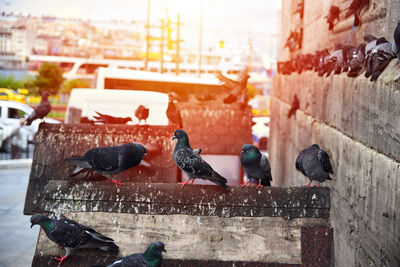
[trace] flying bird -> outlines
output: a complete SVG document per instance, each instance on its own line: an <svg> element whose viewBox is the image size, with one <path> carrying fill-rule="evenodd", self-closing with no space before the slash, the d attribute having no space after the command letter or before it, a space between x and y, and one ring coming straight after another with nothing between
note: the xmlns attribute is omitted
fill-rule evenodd
<svg viewBox="0 0 400 267"><path fill-rule="evenodd" d="M105 267L160 267L162 262L162 252L166 252L164 243L160 242L152 242L148 247L144 253L133 254L122 258L116 261L111 264ZM93 267L99 267L104 265L98 265Z"/></svg>
<svg viewBox="0 0 400 267"><path fill-rule="evenodd" d="M130 121L132 121L131 117L116 117L109 115L103 114L99 112L95 111L97 115L98 116L93 116L94 119L96 119L96 122L100 122L106 124L125 124Z"/></svg>
<svg viewBox="0 0 400 267"><path fill-rule="evenodd" d="M329 14L326 16L325 17L327 22L329 26L329 31L333 30L334 26L334 24L335 20L339 20L339 18L340 10L338 6L333 5L330 7Z"/></svg>
<svg viewBox="0 0 400 267"><path fill-rule="evenodd" d="M369 0L353 0L346 14L345 13L345 18L347 18L351 16L352 15L354 15L354 20L353 25L355 26L359 26L361 22L361 11L365 6L369 6Z"/></svg>
<svg viewBox="0 0 400 267"><path fill-rule="evenodd" d="M189 139L185 131L179 129L175 131L172 140L177 139L177 142L174 149L173 154L173 158L177 166L183 171L187 174L188 178L184 183L180 183L182 187L190 181L188 180L192 180L192 185L196 178L200 178L204 180L209 180L225 189L228 189L227 180L215 171L212 168L207 162L202 159L199 152L194 152L189 143Z"/></svg>
<svg viewBox="0 0 400 267"><path fill-rule="evenodd" d="M293 115L296 115L297 108L298 110L300 106L299 98L298 100L297 94L295 94L293 100L291 104L291 107L288 113L287 117L289 118Z"/></svg>
<svg viewBox="0 0 400 267"><path fill-rule="evenodd" d="M83 157L74 157L66 158L65 161L70 164L77 167L73 172L72 176L74 176L85 171L93 172L94 171L104 175L111 175L111 180L109 181L114 183L116 187L122 183L113 179L113 175L117 174L140 164L145 165L149 165L149 163L142 161L143 157L147 156L146 149L143 145L134 143L129 143L118 146L112 146L92 148L87 151Z"/></svg>
<svg viewBox="0 0 400 267"><path fill-rule="evenodd" d="M46 234L48 238L60 246L64 247L66 251L66 255L59 258L55 257L59 262L59 265L70 255L73 250L78 249L86 249L90 248L97 249L108 252L118 252L119 248L113 241L114 240L103 235L88 227L66 218L56 219L51 219L41 214L35 214L30 218L31 228L35 225L40 225Z"/></svg>
<svg viewBox="0 0 400 267"><path fill-rule="evenodd" d="M167 117L171 123L176 124L177 124L179 128L183 128L183 126L181 114L178 108L175 103L176 100L175 99L173 95L174 94L168 94L169 96L169 101L168 106L166 112Z"/></svg>
<svg viewBox="0 0 400 267"><path fill-rule="evenodd" d="M309 147L301 151L300 152L296 160L295 166L297 170L304 174L304 175L310 179L310 182L305 186L310 187L311 181L318 181L317 187L319 187L321 182L323 182L326 180L332 180L329 175L330 173L334 174L332 168L328 154L323 150L319 148L318 144L314 144Z"/></svg>
<svg viewBox="0 0 400 267"><path fill-rule="evenodd" d="M258 180L257 190L261 186L270 186L271 184L272 178L270 165L267 157L259 151L259 149L253 145L247 144L242 147L241 156L241 164L244 172L249 180L253 179ZM248 181L242 186L246 186L250 183Z"/></svg>
<svg viewBox="0 0 400 267"><path fill-rule="evenodd" d="M31 114L26 120L26 121L25 125L29 126L34 120L38 119L42 119L47 115L48 115L51 109L51 105L48 99L49 95L50 95L49 92L45 91L42 94L42 98L40 104L37 106L35 108Z"/></svg>
<svg viewBox="0 0 400 267"><path fill-rule="evenodd" d="M226 104L230 104L235 102L239 99L242 105L242 107L245 107L247 103L248 99L247 98L247 92L246 88L248 80L250 77L247 72L247 70L242 70L237 81L235 81L224 76L221 72L217 71L215 74L218 79L222 82L224 87L230 90L230 94L222 100Z"/></svg>
<svg viewBox="0 0 400 267"><path fill-rule="evenodd" d="M400 20L398 20L398 22L394 32L394 40L392 44L392 53L397 57L398 61L398 67L400 70Z"/></svg>
<svg viewBox="0 0 400 267"><path fill-rule="evenodd" d="M149 115L149 108L144 107L146 106L141 105L136 109L135 114L136 118L138 118L139 122L139 123L143 120L144 120L146 124L147 123L146 121Z"/></svg>

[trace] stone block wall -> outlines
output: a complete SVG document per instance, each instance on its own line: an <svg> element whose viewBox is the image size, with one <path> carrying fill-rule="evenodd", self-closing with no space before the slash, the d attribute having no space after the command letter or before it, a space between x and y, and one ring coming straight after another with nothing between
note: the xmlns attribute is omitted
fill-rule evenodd
<svg viewBox="0 0 400 267"><path fill-rule="evenodd" d="M328 77L320 77L314 72L305 72L301 74L279 75L275 76L271 102L271 135L269 147L271 167L275 185L299 185L307 183L307 179L300 173L295 170L295 160L300 150L314 143L318 143L330 156L334 171L333 180L325 183L331 190L331 222L334 229L335 249L335 266L400 266L400 260L400 219L400 132L400 72L397 68L396 60L392 60L376 82L372 83L364 77L363 72L358 78L348 78L345 73ZM299 1L282 1L282 29L281 44L285 43L290 31L298 27L303 27L303 38L302 49L291 54L287 48L281 48L279 60L288 60L300 53L312 53L317 50L326 48L333 52L335 44L345 43L350 32L354 17L344 18L345 10L353 1L318 1L304 0L304 19L292 14ZM371 0L370 7L362 12L362 25L354 30L349 44L356 45L363 42L362 38L365 33L373 34L378 37L383 36L392 42L394 29L400 16L400 2L391 0L378 1ZM341 20L335 27L333 32L329 32L324 17L328 14L330 5L337 5L342 11L340 16ZM295 115L288 119L287 114L295 93L300 101L300 106Z"/></svg>

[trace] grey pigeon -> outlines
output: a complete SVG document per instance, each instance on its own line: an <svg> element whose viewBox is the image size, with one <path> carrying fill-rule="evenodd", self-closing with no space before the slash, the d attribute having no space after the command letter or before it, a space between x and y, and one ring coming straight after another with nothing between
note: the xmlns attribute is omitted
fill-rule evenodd
<svg viewBox="0 0 400 267"><path fill-rule="evenodd" d="M329 173L333 173L332 167L327 153L321 149L319 147L317 144L314 144L309 147L301 151L298 156L295 165L297 170L302 172L304 175L310 179L310 182L306 185L308 188L313 180L318 181L317 187L319 187L320 183L326 180L331 180Z"/></svg>
<svg viewBox="0 0 400 267"><path fill-rule="evenodd" d="M29 126L34 120L38 119L42 119L46 116L48 115L51 110L51 105L48 99L49 95L50 94L46 91L45 90L42 94L42 98L40 104L37 106L35 108L32 113L26 120L26 121L25 125Z"/></svg>
<svg viewBox="0 0 400 267"><path fill-rule="evenodd" d="M197 177L205 180L209 180L225 189L228 189L227 180L215 171L212 168L207 162L202 159L198 152L193 151L189 143L189 139L185 131L181 130L175 130L172 140L176 139L178 140L174 149L173 154L173 158L178 167L187 174L189 179L183 183L179 183L183 186L190 180L194 181Z"/></svg>
<svg viewBox="0 0 400 267"><path fill-rule="evenodd" d="M83 249L94 248L109 252L117 252L120 248L112 241L114 240L103 235L88 227L66 218L56 219L51 219L41 214L35 214L30 218L31 226L38 224L45 232L48 238L60 246L64 247L66 251L66 255L55 259L59 260L59 265L69 256L74 249Z"/></svg>
<svg viewBox="0 0 400 267"><path fill-rule="evenodd" d="M254 179L258 180L258 184L257 188L261 186L270 186L272 181L271 170L269 162L266 156L260 152L258 148L251 144L247 144L242 147L241 156L241 164L244 171L248 179ZM247 186L249 182L246 182L243 186Z"/></svg>
<svg viewBox="0 0 400 267"><path fill-rule="evenodd" d="M118 260L107 266L108 267L160 267L162 262L162 252L166 252L164 243L160 242L152 242L148 247L144 253L133 254L122 258ZM98 265L94 267L99 267L102 265Z"/></svg>
<svg viewBox="0 0 400 267"><path fill-rule="evenodd" d="M365 60L365 44L361 44L357 47L351 46L345 46L342 48L345 56L346 65L348 72L347 76L350 77L356 77L360 72L363 69Z"/></svg>
<svg viewBox="0 0 400 267"><path fill-rule="evenodd" d="M72 165L78 167L73 173L77 173L83 170L95 171L104 175L112 175L120 173L130 168L140 164L144 156L147 156L146 149L143 145L134 143L128 143L118 146L113 146L92 148L87 151L83 157L76 157L66 158L65 161ZM122 183L113 179L110 181L115 183L116 188L117 185Z"/></svg>
<svg viewBox="0 0 400 267"><path fill-rule="evenodd" d="M146 106L140 105L139 106L135 111L135 116L138 118L139 122L139 123L143 120L144 120L146 124L147 123L146 121L149 115L149 108L144 107Z"/></svg>
<svg viewBox="0 0 400 267"><path fill-rule="evenodd" d="M97 114L97 116L94 116L92 117L97 120L94 122L100 122L106 124L125 124L130 121L132 121L132 118L128 117L116 117L109 115L103 114L99 112L95 111Z"/></svg>
<svg viewBox="0 0 400 267"><path fill-rule="evenodd" d="M366 68L365 77L367 78L371 76L370 81L375 81L384 70L394 56L392 52L392 47L391 43L387 41L384 37L380 37L382 38L376 39L375 46L367 46L371 43L368 43L366 47L365 70ZM367 48L368 47L368 51Z"/></svg>
<svg viewBox="0 0 400 267"><path fill-rule="evenodd" d="M394 40L392 44L392 53L397 57L398 61L398 68L400 68L400 20L398 20L398 22L394 32Z"/></svg>

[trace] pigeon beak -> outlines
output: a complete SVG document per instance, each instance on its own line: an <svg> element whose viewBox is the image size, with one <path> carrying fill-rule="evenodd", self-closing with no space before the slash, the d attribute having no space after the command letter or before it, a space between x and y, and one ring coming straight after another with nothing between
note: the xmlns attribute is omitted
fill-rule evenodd
<svg viewBox="0 0 400 267"><path fill-rule="evenodd" d="M176 135L175 137L174 135L171 140L173 140L177 139Z"/></svg>
<svg viewBox="0 0 400 267"><path fill-rule="evenodd" d="M164 249L163 250L164 252L168 252Z"/></svg>
<svg viewBox="0 0 400 267"><path fill-rule="evenodd" d="M148 158L147 157L147 153L144 153L144 157Z"/></svg>
<svg viewBox="0 0 400 267"><path fill-rule="evenodd" d="M35 225L32 223L30 227L31 228Z"/></svg>

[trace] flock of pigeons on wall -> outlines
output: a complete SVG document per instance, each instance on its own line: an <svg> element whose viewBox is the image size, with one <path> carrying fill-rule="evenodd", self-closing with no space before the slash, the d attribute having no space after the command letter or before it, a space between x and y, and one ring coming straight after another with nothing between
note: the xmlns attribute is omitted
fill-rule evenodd
<svg viewBox="0 0 400 267"><path fill-rule="evenodd" d="M347 45L337 45L336 50L331 53L326 49L317 51L313 54L300 54L288 61L278 61L278 72L284 75L289 75L296 72L300 74L304 71L313 71L317 72L319 76L324 76L328 77L331 73L338 74L342 72L347 72L347 77L356 77L361 74L365 68L365 78L370 78L370 81L376 81L380 75L393 58L397 57L400 63L400 19L394 32L394 39L392 43L388 41L384 36L378 38L371 34L365 34L364 39L365 43L362 43L357 46ZM354 14L354 20L353 27L360 25L361 21L360 12L364 7L369 5L369 0L353 0L351 5L344 18L346 18ZM302 28L299 31L291 32L285 45L291 52L301 48L302 38ZM329 30L333 30L335 22L339 19L340 9L336 6L331 6L329 14L325 17L329 26ZM297 12L302 12L302 5L300 5Z"/></svg>

